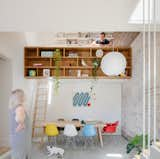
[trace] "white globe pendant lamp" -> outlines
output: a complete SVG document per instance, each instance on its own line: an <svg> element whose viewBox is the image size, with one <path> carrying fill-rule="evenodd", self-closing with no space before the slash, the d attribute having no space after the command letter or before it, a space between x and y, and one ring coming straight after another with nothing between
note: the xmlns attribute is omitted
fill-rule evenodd
<svg viewBox="0 0 160 159"><path fill-rule="evenodd" d="M101 69L103 72L105 74L109 76L117 76L121 74L124 74L125 73L125 69L127 64L125 56L121 53L119 52L113 51L108 53L102 58L101 65Z"/></svg>

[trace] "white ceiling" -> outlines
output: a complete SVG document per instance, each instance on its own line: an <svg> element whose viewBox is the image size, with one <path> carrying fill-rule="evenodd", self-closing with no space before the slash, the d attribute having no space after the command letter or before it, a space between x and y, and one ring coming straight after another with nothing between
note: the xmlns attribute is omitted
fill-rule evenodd
<svg viewBox="0 0 160 159"><path fill-rule="evenodd" d="M135 31L140 30L141 27L136 25L128 24L128 21L139 0L13 0L0 0L0 31L41 31L46 32L70 31L74 32L77 31L98 31L102 30L107 31Z"/></svg>

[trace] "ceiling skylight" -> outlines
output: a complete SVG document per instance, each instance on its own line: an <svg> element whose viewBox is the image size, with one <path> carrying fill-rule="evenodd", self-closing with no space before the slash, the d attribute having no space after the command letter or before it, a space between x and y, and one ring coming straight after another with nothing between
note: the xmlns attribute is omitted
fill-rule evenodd
<svg viewBox="0 0 160 159"><path fill-rule="evenodd" d="M139 0L139 1L136 7L130 17L128 23L137 24L142 24L143 22L143 0ZM149 5L148 0L145 0L145 7L144 5L145 13L145 23L149 22L148 21L148 7ZM153 19L153 0L151 0L150 6L151 14L151 22Z"/></svg>
<svg viewBox="0 0 160 159"><path fill-rule="evenodd" d="M142 24L143 22L143 0L139 0L139 1L136 7L130 17L128 23L135 24ZM155 15L155 19L157 24L160 24L160 0L150 0L150 13L151 13L150 17L151 23L153 23L154 17L154 11L156 12ZM147 23L149 19L148 17L149 0L144 0L145 4L144 7L145 13L144 20L145 18L145 23ZM155 9L154 6L154 1L155 3Z"/></svg>
<svg viewBox="0 0 160 159"><path fill-rule="evenodd" d="M122 154L116 153L110 153L106 154L106 157L115 158L118 158L116 159L120 158L119 159L123 157Z"/></svg>

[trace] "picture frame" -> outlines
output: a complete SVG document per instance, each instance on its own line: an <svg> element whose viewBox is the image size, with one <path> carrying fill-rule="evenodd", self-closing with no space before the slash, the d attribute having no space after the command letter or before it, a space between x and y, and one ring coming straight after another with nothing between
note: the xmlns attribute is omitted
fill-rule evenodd
<svg viewBox="0 0 160 159"><path fill-rule="evenodd" d="M43 69L43 76L46 77L50 77L50 69Z"/></svg>

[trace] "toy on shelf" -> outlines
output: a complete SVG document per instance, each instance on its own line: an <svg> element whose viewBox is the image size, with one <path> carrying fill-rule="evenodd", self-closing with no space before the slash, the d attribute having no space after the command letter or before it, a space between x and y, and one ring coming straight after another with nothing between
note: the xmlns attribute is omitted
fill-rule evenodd
<svg viewBox="0 0 160 159"><path fill-rule="evenodd" d="M29 76L31 77L35 77L37 73L36 74L36 70L29 70Z"/></svg>
<svg viewBox="0 0 160 159"><path fill-rule="evenodd" d="M81 61L81 65L86 67L87 66L88 66L84 60L83 58Z"/></svg>
<svg viewBox="0 0 160 159"><path fill-rule="evenodd" d="M50 77L50 69L43 69L43 76L46 77Z"/></svg>
<svg viewBox="0 0 160 159"><path fill-rule="evenodd" d="M55 52L51 51L41 51L41 57L51 57L52 58L53 57L53 53Z"/></svg>

